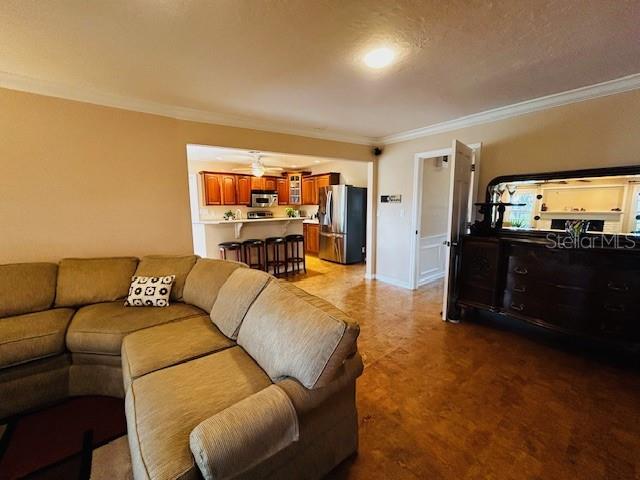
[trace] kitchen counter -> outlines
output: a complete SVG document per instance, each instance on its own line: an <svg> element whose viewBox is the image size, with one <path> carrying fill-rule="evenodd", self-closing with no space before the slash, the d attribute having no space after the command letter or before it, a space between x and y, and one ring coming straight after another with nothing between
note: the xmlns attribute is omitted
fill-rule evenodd
<svg viewBox="0 0 640 480"><path fill-rule="evenodd" d="M220 242L235 241L241 242L250 239L265 239L269 237L285 236L289 234L303 234L303 222L307 217L282 217L250 219L244 218L233 220L226 220L220 219L192 221L192 230L194 242L194 248L197 254L203 257L217 258Z"/></svg>
<svg viewBox="0 0 640 480"><path fill-rule="evenodd" d="M306 218L308 219L303 220L303 223L308 224L319 224L319 220L316 218L312 219Z"/></svg>

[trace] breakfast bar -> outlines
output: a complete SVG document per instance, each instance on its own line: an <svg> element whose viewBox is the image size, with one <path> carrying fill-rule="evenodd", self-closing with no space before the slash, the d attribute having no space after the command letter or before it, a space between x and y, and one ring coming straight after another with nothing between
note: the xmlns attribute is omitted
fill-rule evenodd
<svg viewBox="0 0 640 480"><path fill-rule="evenodd" d="M219 254L219 244L231 241L241 242L250 239L263 239L294 234L303 234L303 222L306 217L270 217L272 218L217 220L204 220L192 223L195 253L203 257L218 258Z"/></svg>

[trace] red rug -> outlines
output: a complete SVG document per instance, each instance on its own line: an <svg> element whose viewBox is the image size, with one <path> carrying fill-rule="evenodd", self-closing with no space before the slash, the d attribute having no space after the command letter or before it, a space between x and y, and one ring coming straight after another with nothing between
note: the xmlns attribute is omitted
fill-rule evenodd
<svg viewBox="0 0 640 480"><path fill-rule="evenodd" d="M46 408L9 419L7 429L0 440L0 480L11 480L25 477L32 478L51 478L80 479L89 478L90 472L92 450L127 433L123 400L109 397L88 396L73 398Z"/></svg>

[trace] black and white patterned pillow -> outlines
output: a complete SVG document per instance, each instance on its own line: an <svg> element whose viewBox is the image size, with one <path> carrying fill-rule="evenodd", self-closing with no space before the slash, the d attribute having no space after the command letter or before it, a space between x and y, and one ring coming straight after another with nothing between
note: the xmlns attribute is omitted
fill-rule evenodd
<svg viewBox="0 0 640 480"><path fill-rule="evenodd" d="M125 306L144 306L165 307L169 306L169 299L172 286L176 276L170 275L168 276L155 277L143 276L133 276L128 296L125 302Z"/></svg>

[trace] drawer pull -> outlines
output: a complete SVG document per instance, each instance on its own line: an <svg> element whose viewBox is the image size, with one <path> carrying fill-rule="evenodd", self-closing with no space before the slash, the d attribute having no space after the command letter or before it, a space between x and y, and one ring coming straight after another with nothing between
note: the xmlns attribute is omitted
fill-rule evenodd
<svg viewBox="0 0 640 480"><path fill-rule="evenodd" d="M615 313L620 313L625 311L625 306L622 304L617 305L609 304L604 304L604 309L607 311Z"/></svg>
<svg viewBox="0 0 640 480"><path fill-rule="evenodd" d="M526 275L528 274L528 270L524 267L522 267L516 266L514 269L514 273L521 275Z"/></svg>
<svg viewBox="0 0 640 480"><path fill-rule="evenodd" d="M608 289L614 291L619 291L624 292L629 291L629 287L628 285L623 283L623 284L618 285L614 282L613 281L609 281L607 285Z"/></svg>
<svg viewBox="0 0 640 480"><path fill-rule="evenodd" d="M524 309L524 305L522 304L516 304L512 303L511 306L512 309L518 311L523 311Z"/></svg>
<svg viewBox="0 0 640 480"><path fill-rule="evenodd" d="M525 293L527 290L526 286L514 286L513 289L514 292L519 293Z"/></svg>

